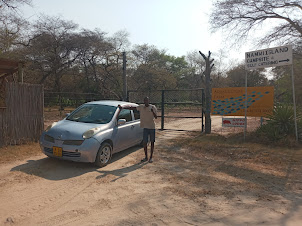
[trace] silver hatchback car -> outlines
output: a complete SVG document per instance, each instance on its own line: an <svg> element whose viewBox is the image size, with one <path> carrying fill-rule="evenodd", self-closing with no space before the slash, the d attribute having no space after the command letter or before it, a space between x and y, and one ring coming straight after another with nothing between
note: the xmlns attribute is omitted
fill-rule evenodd
<svg viewBox="0 0 302 226"><path fill-rule="evenodd" d="M132 146L138 145L142 142L143 130L140 126L140 117L138 111L125 109L120 110L117 106L126 104L133 107L139 106L137 104L119 101L94 101L82 105L75 110L68 116L62 120L51 125L43 132L40 138L40 145L42 150L47 156L74 161L83 162L95 162L98 166L103 167L110 161L112 154L126 149Z"/></svg>

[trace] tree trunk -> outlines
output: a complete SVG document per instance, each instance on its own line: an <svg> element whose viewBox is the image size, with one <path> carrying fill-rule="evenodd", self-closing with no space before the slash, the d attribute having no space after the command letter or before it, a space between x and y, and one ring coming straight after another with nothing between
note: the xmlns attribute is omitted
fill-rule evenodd
<svg viewBox="0 0 302 226"><path fill-rule="evenodd" d="M205 80L205 132L206 134L210 134L211 132L211 72L214 65L213 63L214 59L211 60L210 58L211 54L210 50L207 58L203 53L199 51L199 52L204 59L206 63L206 67L204 72Z"/></svg>
<svg viewBox="0 0 302 226"><path fill-rule="evenodd" d="M209 74L205 73L206 82L205 93L205 104L206 108L205 113L205 132L206 134L210 134L211 132L211 89L210 76L210 72Z"/></svg>

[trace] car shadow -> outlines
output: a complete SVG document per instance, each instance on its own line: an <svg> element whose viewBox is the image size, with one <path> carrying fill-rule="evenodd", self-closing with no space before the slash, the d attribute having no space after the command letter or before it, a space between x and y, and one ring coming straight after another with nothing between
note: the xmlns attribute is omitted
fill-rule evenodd
<svg viewBox="0 0 302 226"><path fill-rule="evenodd" d="M55 158L46 157L38 160L29 160L25 163L14 167L10 170L11 172L18 171L31 175L33 175L49 180L62 180L80 176L81 175L91 172L96 171L100 172L99 170L100 168L96 166L92 163L84 163L68 161ZM111 160L109 164L114 164L114 162L119 160L134 152L138 151L142 147L135 146L113 155Z"/></svg>
<svg viewBox="0 0 302 226"><path fill-rule="evenodd" d="M107 176L111 175L117 178L112 179L110 182L114 182L117 181L117 180L127 176L130 173L134 171L143 167L147 162L140 162L133 165L126 167L109 171L103 170L98 170L98 172L102 175L100 175L95 178L99 180L106 177Z"/></svg>

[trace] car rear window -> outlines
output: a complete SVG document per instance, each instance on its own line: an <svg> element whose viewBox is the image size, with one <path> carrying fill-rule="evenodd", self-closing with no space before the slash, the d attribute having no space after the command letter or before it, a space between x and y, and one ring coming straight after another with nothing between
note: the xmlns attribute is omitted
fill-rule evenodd
<svg viewBox="0 0 302 226"><path fill-rule="evenodd" d="M136 120L140 119L140 112L139 111L135 109L134 111L133 109L134 116L135 121Z"/></svg>
<svg viewBox="0 0 302 226"><path fill-rule="evenodd" d="M131 111L127 109L122 109L120 113L119 114L118 119L125 119L126 121L127 122L132 121Z"/></svg>

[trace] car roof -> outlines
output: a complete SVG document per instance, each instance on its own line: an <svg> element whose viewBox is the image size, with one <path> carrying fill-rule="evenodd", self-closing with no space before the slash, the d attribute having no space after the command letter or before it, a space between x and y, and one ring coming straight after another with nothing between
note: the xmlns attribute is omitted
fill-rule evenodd
<svg viewBox="0 0 302 226"><path fill-rule="evenodd" d="M87 104L96 104L105 105L118 107L116 106L120 105L127 105L138 106L137 104L129 102L122 101L110 100L101 100L99 101L95 101L84 103Z"/></svg>

